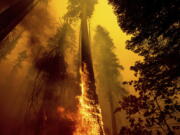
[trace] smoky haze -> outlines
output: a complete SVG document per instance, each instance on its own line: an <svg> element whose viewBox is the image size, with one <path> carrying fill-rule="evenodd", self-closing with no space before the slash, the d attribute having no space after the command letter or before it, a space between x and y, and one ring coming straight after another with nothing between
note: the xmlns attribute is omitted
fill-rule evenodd
<svg viewBox="0 0 180 135"><path fill-rule="evenodd" d="M77 100L75 97L80 94L80 89L79 85L80 81L79 68L79 61L80 55L78 46L78 42L75 41L75 31L70 24L65 21L57 26L55 23L54 19L48 10L48 6L47 2L41 2L28 14L16 28L20 28L17 32L14 30L9 35L13 39L4 42L4 50L0 48L2 52L2 62L12 62L12 58L17 58L14 63L7 66L2 66L0 73L2 73L2 78L0 78L1 96L0 103L0 107L3 111L0 114L0 135L24 135L25 133L30 135L35 134L51 134L55 135L65 133L62 135L72 135L75 123L62 115L67 111L73 112L76 111ZM101 65L110 65L104 68L100 66L99 68L95 69L97 77L97 85L104 116L111 117L105 122L111 133L115 123L113 119L114 116L113 111L116 107L117 100L126 93L120 84L119 77L120 76L119 71L123 68L117 63L117 59L113 52L113 44L105 29L99 26L98 27L96 33L94 47L94 56L95 64ZM65 20L78 19L81 17L82 12L86 12L88 19L92 16L97 0L69 0L68 13L64 16ZM0 2L0 4L3 8L8 7L11 2L15 2L15 0L9 0L6 2ZM6 79L7 73L11 77L10 81ZM61 110L61 107L65 109L65 112ZM107 100L103 101L104 96ZM102 57L98 55L102 53ZM107 109L105 101L108 105ZM60 111L57 113L58 107ZM107 124L109 121L110 125Z"/></svg>
<svg viewBox="0 0 180 135"><path fill-rule="evenodd" d="M119 63L117 57L114 53L115 46L107 30L101 26L97 26L95 33L93 45L93 53L94 66L96 78L96 84L101 106L104 119L105 129L106 133L111 135L116 135L119 129L119 126L122 121L121 117L124 115L120 114L115 114L114 112L115 110L118 106L118 102L123 96L127 95L127 91L122 87L121 76L120 72L124 69L123 68Z"/></svg>
<svg viewBox="0 0 180 135"><path fill-rule="evenodd" d="M0 80L1 93L3 98L0 99L0 106L2 110L0 118L0 134L5 135L10 135L13 133L14 135L25 134L40 134L44 133L56 135L57 134L71 135L73 131L74 123L73 121L68 119L61 114L61 111L57 112L58 108L62 106L65 110L73 112L76 111L77 100L75 97L80 94L79 78L78 71L79 73L78 60L78 46L75 40L75 32L71 26L68 23L58 24L54 19L48 10L48 2L41 2L32 10L29 13L21 22L17 27L18 29L16 34L14 29L9 35L7 39L3 42L1 51L2 52L2 65L8 63L1 68L0 72L7 71L1 76L10 76L10 80L4 79ZM13 64L9 64L14 56L18 57ZM28 57L26 60L24 53L23 49L27 50ZM21 33L19 37L17 37L17 33ZM22 63L25 59L26 63ZM6 66L9 66L8 70ZM6 128L12 128L9 130Z"/></svg>
<svg viewBox="0 0 180 135"><path fill-rule="evenodd" d="M74 36L72 27L67 23L65 23L57 29L56 33L53 37L49 39L47 47L44 50L36 60L34 64L34 67L37 72L36 78L34 81L34 86L32 94L30 97L30 102L27 115L26 126L30 125L30 131L34 131L34 134L39 134L43 133L54 134L54 135L62 133L65 135L71 135L74 129L74 122L68 118L62 117L64 112L61 115L61 111L57 114L57 109L62 107L63 109L68 110L72 112L76 110L76 104L77 102L75 97L79 94L79 84L77 76L74 76L67 71L68 67L68 60L65 55L69 49L75 48L74 47L71 40ZM35 111L38 115L33 115ZM43 113L45 116L47 117L43 117ZM27 131L27 127L25 128Z"/></svg>
<svg viewBox="0 0 180 135"><path fill-rule="evenodd" d="M68 0L68 5L67 10L68 10L64 17L66 18L64 19L71 19L69 20L73 19L71 20L75 19L75 20L79 18L80 16L81 18L82 13L85 12L87 17L90 18L92 16L94 9L96 3L97 5L97 0L87 0L89 1L83 0Z"/></svg>
<svg viewBox="0 0 180 135"><path fill-rule="evenodd" d="M17 43L21 37L22 33L22 32L14 30L14 32L12 32L1 42L0 49L0 62L7 58L8 55L11 54L11 53L14 49L16 47Z"/></svg>

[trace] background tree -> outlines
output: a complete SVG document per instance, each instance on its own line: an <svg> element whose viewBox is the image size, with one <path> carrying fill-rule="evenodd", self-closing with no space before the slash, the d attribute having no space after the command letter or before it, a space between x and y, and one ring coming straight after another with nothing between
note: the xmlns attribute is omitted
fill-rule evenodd
<svg viewBox="0 0 180 135"><path fill-rule="evenodd" d="M68 110L73 111L76 109L75 105L77 101L76 97L78 94L79 82L76 82L76 78L69 73L68 69L67 56L66 57L67 50L75 48L74 47L75 32L69 23L64 23L57 29L56 33L53 37L49 39L47 46L43 48L39 55L34 61L34 67L37 73L34 81L32 93L29 95L29 101L27 106L27 110L25 116L25 123L23 128L22 133L23 134L28 131L28 133L37 135L44 134L55 134L53 135L60 134L69 135L73 133L74 127L74 122L68 118L64 118L61 114L57 113L58 108L61 107ZM75 55L72 52L71 55Z"/></svg>
<svg viewBox="0 0 180 135"><path fill-rule="evenodd" d="M117 128L117 123L116 123L118 119L117 114L114 114L114 111L118 105L118 100L120 99L127 94L126 90L121 86L120 77L120 72L123 68L119 63L117 58L113 51L115 47L113 42L108 32L101 26L97 26L96 31L96 35L95 33L94 40L93 55L95 71L96 74L97 88L98 89L100 98L102 111L104 112L104 115L110 115L110 122L108 119L109 116L104 116L105 126L106 126L110 125L106 122L109 122L111 126L109 127L112 135L117 135L117 130L119 126ZM106 66L106 68L103 67Z"/></svg>
<svg viewBox="0 0 180 135"><path fill-rule="evenodd" d="M123 128L123 130L133 134L144 134L143 132L149 131L149 135L153 131L156 126L160 126L162 131L158 130L157 133L164 132L164 134L175 134L175 130L178 126L175 125L179 123L179 118L178 118L180 109L179 104L179 98L180 80L179 82L180 74L180 24L179 20L180 20L179 0L151 0L153 1L137 0L132 1L130 0L108 0L114 7L115 12L118 18L119 25L125 33L133 35L132 36L131 40L127 41L127 49L131 50L139 55L144 57L143 61L138 61L131 69L135 71L135 75L138 76L138 80L129 82L130 85L131 83L139 94L139 96L134 96L132 95L126 98L121 102L121 106L119 109L125 110L128 115L128 118L131 124L131 129ZM140 120L132 116L138 113L142 114Z"/></svg>

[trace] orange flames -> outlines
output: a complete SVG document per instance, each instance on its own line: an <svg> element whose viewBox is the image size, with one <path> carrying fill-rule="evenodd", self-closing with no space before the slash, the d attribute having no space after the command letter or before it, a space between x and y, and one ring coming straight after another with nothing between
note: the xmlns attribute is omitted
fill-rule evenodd
<svg viewBox="0 0 180 135"><path fill-rule="evenodd" d="M94 101L88 98L88 92L86 92L90 89L86 87L88 86L86 85L89 80L88 78L88 74L87 70L83 70L82 72L81 70L81 96L77 97L79 101L78 107L78 111L75 113L66 113L64 109L65 108L59 107L57 111L65 116L62 116L75 122L75 129L73 133L73 135L105 135L103 128L103 125L101 111L100 106L92 102L94 102Z"/></svg>
<svg viewBox="0 0 180 135"><path fill-rule="evenodd" d="M84 66L85 69L81 71L81 96L77 98L79 99L78 114L77 118L76 129L73 135L104 135L103 125L101 111L100 106L95 104L94 106L92 103L95 102L88 98L88 95L87 90L89 89L86 84L87 84L89 80L88 77L88 71L86 70L86 66Z"/></svg>

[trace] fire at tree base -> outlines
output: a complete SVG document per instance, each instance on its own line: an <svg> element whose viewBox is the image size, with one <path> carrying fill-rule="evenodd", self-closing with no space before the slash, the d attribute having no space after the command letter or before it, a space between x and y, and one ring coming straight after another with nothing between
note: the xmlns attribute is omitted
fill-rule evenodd
<svg viewBox="0 0 180 135"><path fill-rule="evenodd" d="M105 135L103 127L103 123L102 119L101 110L99 105L97 101L93 100L98 98L94 90L92 90L90 85L91 83L90 79L89 78L89 74L87 70L86 64L84 64L82 65L81 74L81 95L82 96L78 97L79 101L78 112L78 117L76 125L76 129L74 133L74 135L85 135L83 134L90 135Z"/></svg>
<svg viewBox="0 0 180 135"><path fill-rule="evenodd" d="M62 107L58 107L57 110L61 118L67 119L73 122L74 124L74 128L72 135L105 135L102 118L101 111L100 107L98 103L99 102L94 99L97 99L97 94L96 96L95 90L92 90L90 84L93 82L91 82L89 77L90 77L86 64L83 64L82 68L80 72L81 76L81 95L77 97L79 102L77 108L77 112L73 113L74 112L68 112Z"/></svg>

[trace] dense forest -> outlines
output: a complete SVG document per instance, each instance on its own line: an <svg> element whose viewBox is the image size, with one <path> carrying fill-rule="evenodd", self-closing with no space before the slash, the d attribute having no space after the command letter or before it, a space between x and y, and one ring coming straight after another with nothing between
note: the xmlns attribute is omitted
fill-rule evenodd
<svg viewBox="0 0 180 135"><path fill-rule="evenodd" d="M180 0L174 0L86 0L1 0L0 3L0 98L0 135L111 135L179 135L180 131L180 32ZM127 57L135 61L130 67L125 63L129 63ZM98 17L98 10L103 9ZM125 73L132 77L127 79ZM125 51L129 53L125 55Z"/></svg>

